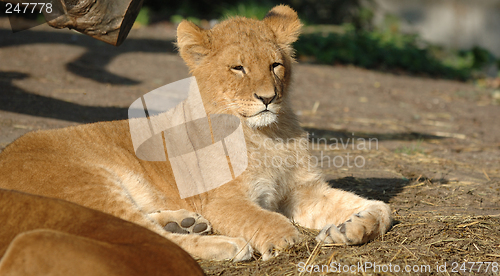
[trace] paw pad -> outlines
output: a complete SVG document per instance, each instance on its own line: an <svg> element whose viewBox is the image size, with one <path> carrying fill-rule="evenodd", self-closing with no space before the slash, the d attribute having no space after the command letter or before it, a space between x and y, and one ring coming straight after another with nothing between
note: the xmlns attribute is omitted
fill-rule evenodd
<svg viewBox="0 0 500 276"><path fill-rule="evenodd" d="M189 232L180 227L176 222L168 222L164 228L167 231L173 233L185 234L189 234Z"/></svg>
<svg viewBox="0 0 500 276"><path fill-rule="evenodd" d="M186 218L181 221L181 226L185 228L187 228L191 226L196 222L194 218L190 217Z"/></svg>
<svg viewBox="0 0 500 276"><path fill-rule="evenodd" d="M196 233L200 233L206 230L208 226L207 225L206 223L202 223L195 225L193 228L193 232Z"/></svg>
<svg viewBox="0 0 500 276"><path fill-rule="evenodd" d="M190 233L199 234L206 234L210 233L211 229L207 221L200 216L198 219L191 217L184 218L180 223L173 221L168 222L164 227L164 231L165 230L172 233L185 234L192 234Z"/></svg>

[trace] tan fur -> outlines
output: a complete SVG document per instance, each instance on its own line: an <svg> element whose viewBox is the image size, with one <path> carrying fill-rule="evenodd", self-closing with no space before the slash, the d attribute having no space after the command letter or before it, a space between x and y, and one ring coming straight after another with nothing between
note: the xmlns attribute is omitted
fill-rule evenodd
<svg viewBox="0 0 500 276"><path fill-rule="evenodd" d="M89 276L108 275L173 275L204 275L203 271L189 255L175 244L155 233L137 225L98 211L90 209L62 200L0 189L0 220L2 224L0 228L0 275L85 275Z"/></svg>
<svg viewBox="0 0 500 276"><path fill-rule="evenodd" d="M286 248L299 240L299 234L290 219L304 226L323 230L318 238L326 241L353 244L363 243L386 232L391 224L391 209L383 202L367 200L351 193L330 188L316 168L309 166L309 156L306 137L288 103L293 51L291 45L298 37L301 25L295 12L287 6L277 6L261 21L237 17L222 22L210 30L203 30L186 20L178 26L178 45L180 53L196 78L207 113L212 114L224 113L238 116L243 122L249 160L248 169L233 181L206 193L183 200L179 197L169 162L150 162L139 160L134 154L127 121L109 122L27 134L6 148L0 157L0 187L69 200L91 208L103 211L146 227L172 240L196 257L208 259L227 259L242 260L250 258L253 248L262 253L264 259L270 258L280 249ZM201 214L221 236L182 235L166 233L160 224L147 215L160 211L183 209ZM273 165L277 158L288 162Z"/></svg>

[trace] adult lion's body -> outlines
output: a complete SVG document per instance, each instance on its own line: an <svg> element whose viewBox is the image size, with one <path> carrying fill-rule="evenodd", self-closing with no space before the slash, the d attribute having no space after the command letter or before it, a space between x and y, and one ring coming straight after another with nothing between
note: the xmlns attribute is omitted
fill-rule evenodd
<svg viewBox="0 0 500 276"><path fill-rule="evenodd" d="M64 199L135 222L172 240L196 257L211 259L229 259L242 260L250 258L253 247L261 252L264 259L271 257L275 251L293 244L300 238L290 219L306 227L323 229L318 238L323 240L353 244L363 243L387 231L391 223L389 207L382 202L366 200L353 194L328 187L318 170L310 166L307 140L288 104L288 88L290 81L293 51L290 45L296 40L301 26L295 12L286 6L279 6L272 9L263 21L239 18L224 21L211 30L203 30L188 22L181 23L178 28L178 44L181 56L186 61L197 81L207 114L233 114L242 120L249 160L248 169L231 182L208 192L184 199L180 198L169 162L149 162L138 159L134 152L127 121L107 122L28 134L8 146L0 156L0 187ZM195 216L192 212L201 213L200 221L207 220L221 236L184 235L166 232L162 227L171 221L180 223L185 216Z"/></svg>

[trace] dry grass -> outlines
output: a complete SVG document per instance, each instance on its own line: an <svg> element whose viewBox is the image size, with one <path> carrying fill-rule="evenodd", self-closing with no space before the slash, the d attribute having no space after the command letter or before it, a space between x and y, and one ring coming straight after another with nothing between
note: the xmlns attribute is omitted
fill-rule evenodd
<svg viewBox="0 0 500 276"><path fill-rule="evenodd" d="M356 267L356 274L360 275L377 273L372 269L358 270L358 264L365 265L369 263L379 265L381 270L391 264L394 271L388 275L412 274L413 273L394 272L397 264L402 270L408 265L422 270L430 268L430 272L422 274L428 275L436 273L436 265L441 265L447 264L447 271L452 275L453 261L461 265L464 262L495 262L500 263L500 218L491 216L435 216L430 212L425 214L412 214L404 216L396 216L397 223L390 232L370 243L360 246L351 246L318 244L314 239L317 232L299 227L305 238L303 242L281 253L278 257L266 262L260 261L258 255L251 261L242 263L199 261L202 267L208 275L323 275L328 273L314 272L314 266L318 265L317 270L323 268L323 272L333 272L332 263L337 269L339 264L343 266L347 265ZM489 273L484 273L484 266L479 274L484 275L499 275L490 268ZM312 274L302 269L299 273L299 262L302 268L311 265ZM473 271L477 274L477 267L472 267ZM469 263L467 271L471 268Z"/></svg>
<svg viewBox="0 0 500 276"><path fill-rule="evenodd" d="M388 150L381 150L363 153L366 159L371 161L363 170L350 170L330 168L324 168L326 173L338 177L329 181L333 186L352 191L361 195L386 201L391 205L394 211L395 224L388 233L365 245L353 246L318 244L315 240L318 231L297 226L305 238L302 242L283 252L277 257L264 262L257 253L252 261L242 263L199 261L207 275L319 275L336 274L334 269L345 268L352 267L357 275L414 275L404 271L405 268L418 269L421 275L433 275L446 264L446 275L456 274L454 270L464 275L499 275L500 271L491 266L486 272L484 264L478 272L478 264L471 266L473 262L495 262L500 264L500 183L496 175L494 179L486 172L471 165L420 153L411 155L398 153ZM432 171L438 171L448 167L453 167L458 171L467 172L475 170L476 174L470 176L468 181L462 180L429 177ZM364 269L369 264L378 266L378 270ZM393 170L385 164L395 164ZM311 265L306 272L303 268L307 265ZM337 150L334 154L343 154ZM358 270L358 264L364 267ZM398 267L401 271L395 272Z"/></svg>

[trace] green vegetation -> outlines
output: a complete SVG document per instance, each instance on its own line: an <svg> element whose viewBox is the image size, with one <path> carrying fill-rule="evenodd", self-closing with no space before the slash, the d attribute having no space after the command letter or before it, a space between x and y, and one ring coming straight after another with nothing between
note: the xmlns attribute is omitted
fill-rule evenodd
<svg viewBox="0 0 500 276"><path fill-rule="evenodd" d="M221 15L220 20L223 20L230 17L239 16L248 17L246 18L262 19L273 6L268 4L261 4L254 1L247 2L241 2L236 5L228 7L222 8L220 11Z"/></svg>
<svg viewBox="0 0 500 276"><path fill-rule="evenodd" d="M497 63L500 68L500 60L495 60L494 56L486 50L478 47L463 51L449 49L427 43L416 35L402 33L400 29L400 18L393 16L387 15L381 27L377 28L372 25L373 12L369 5L364 7L359 0L354 0L347 3L343 1L336 1L284 0L283 3L291 5L297 10L302 21L306 25L304 33L294 45L298 57L324 64L351 64L362 67L386 71L400 71L436 77L464 80L481 76L479 72L487 65ZM208 2L198 2L194 0L179 1L161 0L150 0L148 5L163 15L155 18L167 18L174 23L178 23L185 18L199 25L201 21L217 18L221 20L237 15L251 18L262 19L270 8L282 2L274 0L250 0L236 1L224 0L217 4L212 4ZM150 22L150 9L142 9L137 21L144 25ZM335 25L340 18L345 22L351 22L343 25ZM313 25L319 23L328 23L328 25ZM320 17L326 13L327 17Z"/></svg>
<svg viewBox="0 0 500 276"><path fill-rule="evenodd" d="M181 15L180 15L177 14L170 17L170 21L173 23L178 24L183 20L185 19L194 23L198 25L200 25L201 21L199 18L193 17L187 17L185 18Z"/></svg>
<svg viewBox="0 0 500 276"><path fill-rule="evenodd" d="M404 34L396 30L389 28L381 30L357 30L351 25L344 25L340 32L321 33L321 27L315 32L302 35L295 45L298 56L304 56L313 57L316 62L328 64L353 64L358 66L385 70L400 69L414 73L422 73L433 76L464 80L470 78L476 70L480 70L485 65L494 61L493 56L488 51L476 47L467 51L455 51L424 43L417 35Z"/></svg>
<svg viewBox="0 0 500 276"><path fill-rule="evenodd" d="M150 22L150 18L151 12L149 8L147 7L142 7L135 21L135 23L137 23L143 26L145 26L149 24Z"/></svg>

